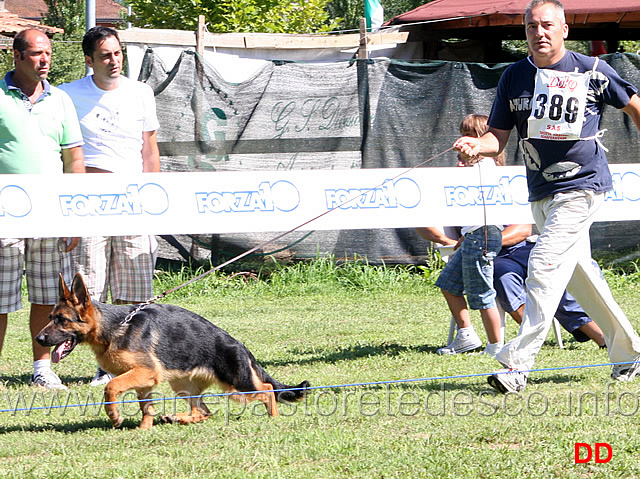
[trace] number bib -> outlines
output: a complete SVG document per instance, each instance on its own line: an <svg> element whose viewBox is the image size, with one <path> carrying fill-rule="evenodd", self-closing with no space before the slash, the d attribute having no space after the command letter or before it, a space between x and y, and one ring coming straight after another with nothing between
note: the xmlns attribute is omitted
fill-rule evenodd
<svg viewBox="0 0 640 479"><path fill-rule="evenodd" d="M533 138L558 141L569 140L580 140L584 119L588 89L592 71L581 73L563 72L545 69L537 69L531 114L528 120L528 137Z"/></svg>

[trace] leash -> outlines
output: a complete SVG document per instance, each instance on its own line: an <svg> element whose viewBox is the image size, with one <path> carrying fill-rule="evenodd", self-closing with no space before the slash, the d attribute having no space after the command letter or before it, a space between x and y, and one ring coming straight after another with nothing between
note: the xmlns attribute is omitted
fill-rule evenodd
<svg viewBox="0 0 640 479"><path fill-rule="evenodd" d="M121 327L124 326L129 323L134 316L140 311L146 307L153 303L153 299L150 299L143 303L138 304L123 320L120 324Z"/></svg>
<svg viewBox="0 0 640 479"><path fill-rule="evenodd" d="M487 213L486 204L484 192L483 188L482 173L482 166L480 162L482 158L480 155L474 155L463 161L468 166L478 165L479 178L480 192L483 207L484 235L484 248L483 253L485 257L488 253L488 236Z"/></svg>
<svg viewBox="0 0 640 479"><path fill-rule="evenodd" d="M158 298L158 296L153 298L146 301L147 302L137 304L135 308L126 316L120 324L120 326L124 326L131 321L132 318L140 311L150 305L154 303ZM248 273L239 272L231 275L229 278L230 279L240 275L247 275ZM181 287L179 287L164 293L163 293L162 297L166 296L169 292L173 292Z"/></svg>
<svg viewBox="0 0 640 479"><path fill-rule="evenodd" d="M126 325L139 311L172 293L197 281L241 259L290 234L328 214L356 200L370 191L383 186L385 182L394 180L430 162L454 149L453 146L420 163L405 170L390 179L386 179L381 183L355 196L332 208L308 220L289 230L263 242L252 248L246 251L179 285L162 293L157 295L143 303L140 303L134 310L133 309L121 323L122 326Z"/></svg>
<svg viewBox="0 0 640 479"><path fill-rule="evenodd" d="M485 258L488 253L488 232L487 217L487 213L485 197L483 188L482 173L482 165L478 163L479 178L480 188L480 192L482 200L483 210L484 232L484 251L483 251Z"/></svg>

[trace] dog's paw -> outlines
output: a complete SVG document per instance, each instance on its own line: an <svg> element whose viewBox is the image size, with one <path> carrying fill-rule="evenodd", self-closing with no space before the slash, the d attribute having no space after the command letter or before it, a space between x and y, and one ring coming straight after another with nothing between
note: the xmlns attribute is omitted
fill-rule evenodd
<svg viewBox="0 0 640 479"><path fill-rule="evenodd" d="M171 424L178 423L180 419L175 416L168 415L164 415L159 418L161 423L167 424Z"/></svg>
<svg viewBox="0 0 640 479"><path fill-rule="evenodd" d="M139 429L143 430L147 430L153 427L153 417L151 416L145 416L138 427Z"/></svg>
<svg viewBox="0 0 640 479"><path fill-rule="evenodd" d="M118 416L114 418L111 418L112 424L114 428L120 428L122 425L124 421L124 419L122 416Z"/></svg>

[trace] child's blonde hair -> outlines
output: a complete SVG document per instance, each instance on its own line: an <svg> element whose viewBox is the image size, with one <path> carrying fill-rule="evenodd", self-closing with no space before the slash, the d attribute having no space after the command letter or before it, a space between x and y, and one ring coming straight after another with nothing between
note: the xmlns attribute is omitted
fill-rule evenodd
<svg viewBox="0 0 640 479"><path fill-rule="evenodd" d="M479 137L488 131L488 116L480 114L470 114L465 116L460 125L460 133L464 136ZM505 159L504 152L502 152L494 158L496 165L501 166L505 166Z"/></svg>

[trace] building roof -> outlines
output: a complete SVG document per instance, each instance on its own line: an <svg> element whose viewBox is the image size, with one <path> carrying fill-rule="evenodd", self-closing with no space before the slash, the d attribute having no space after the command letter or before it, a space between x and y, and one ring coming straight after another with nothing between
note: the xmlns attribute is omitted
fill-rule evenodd
<svg viewBox="0 0 640 479"><path fill-rule="evenodd" d="M473 30L482 35L481 30L486 27L515 27L523 33L524 10L528 0L435 0L393 18L386 24L391 25L422 23L430 30L448 30L452 31ZM565 8L566 20L572 30L572 39L576 39L574 34L581 29L591 35L595 32L620 33L624 31L637 31L640 26L640 0L617 0L608 2L600 0L561 0Z"/></svg>
<svg viewBox="0 0 640 479"><path fill-rule="evenodd" d="M47 6L43 0L4 0L5 8L8 12L13 13L23 18L40 21L47 11ZM113 23L122 22L120 12L126 10L123 6L114 0L95 0L96 6L96 23L105 23L103 22Z"/></svg>
<svg viewBox="0 0 640 479"><path fill-rule="evenodd" d="M36 27L44 31L46 34L51 35L57 33L63 33L63 30L59 28L43 25L36 21L18 17L18 15L5 12L0 12L0 35L13 36L19 32L27 28Z"/></svg>

